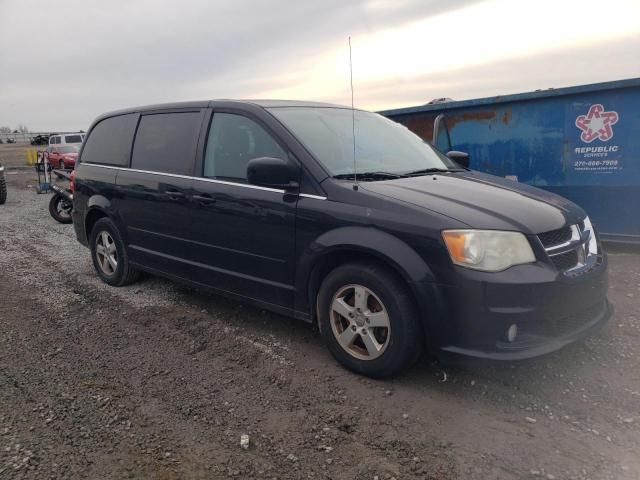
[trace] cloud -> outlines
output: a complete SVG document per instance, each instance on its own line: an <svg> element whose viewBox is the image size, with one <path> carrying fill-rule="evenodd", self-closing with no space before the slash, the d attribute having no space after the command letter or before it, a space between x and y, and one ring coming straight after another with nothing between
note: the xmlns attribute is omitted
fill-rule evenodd
<svg viewBox="0 0 640 480"><path fill-rule="evenodd" d="M608 58L606 62L594 61L592 49L580 47L567 48L557 52L548 52L522 57L515 56L494 62L408 78L366 82L358 87L357 94L360 104L371 110L421 105L435 98L447 97L459 100L532 91L538 89L557 88L636 77L640 73L637 61L640 50L640 36L630 36L607 44L606 50Z"/></svg>
<svg viewBox="0 0 640 480"><path fill-rule="evenodd" d="M36 0L5 0L0 3L0 43L3 47L0 72L0 125L24 123L35 129L67 130L86 129L93 118L103 112L132 105L202 98L295 97L343 102L349 100L347 35L354 36L354 52L368 65L358 64L361 77L356 76L360 105L371 108L409 103L419 96L422 79L439 78L441 82L458 82L458 65L454 62L434 77L425 74L435 55L443 59L455 41L473 45L469 30L492 22L475 17L463 26L444 22L466 11L491 12L492 5L502 0L352 0L325 0L321 2L284 0L189 1L139 0L133 2L93 0L60 0L45 8ZM473 67L478 73L496 79L482 65L497 64L505 54L497 44L493 56L478 60ZM554 44L545 41L542 29L539 41L550 49L563 47L557 36L550 36ZM550 73L530 69L533 79L543 84ZM424 43L420 26L429 25L432 40ZM627 62L620 70L610 69L608 80L629 70ZM610 61L602 50L595 55ZM491 89L490 81L476 81ZM465 61L454 50L453 57ZM523 19L504 19L509 22L519 22ZM625 0L609 0L616 5ZM410 45L406 39L418 38Z"/></svg>

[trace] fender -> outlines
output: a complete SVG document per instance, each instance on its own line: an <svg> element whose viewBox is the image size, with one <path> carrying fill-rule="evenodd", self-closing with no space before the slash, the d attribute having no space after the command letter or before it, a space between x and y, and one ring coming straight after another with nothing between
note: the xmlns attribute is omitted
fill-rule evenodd
<svg viewBox="0 0 640 480"><path fill-rule="evenodd" d="M102 209L106 214L111 208L111 203L109 199L102 195L94 195L89 198L87 205L87 212L94 208Z"/></svg>
<svg viewBox="0 0 640 480"><path fill-rule="evenodd" d="M314 319L313 302L310 297L309 284L313 270L323 257L342 250L359 251L377 257L384 262L391 265L407 282L411 287L421 313L424 313L425 307L424 303L429 301L425 297L430 296L428 292L433 289L435 280L432 271L420 255L407 244L398 238L381 230L371 227L350 226L337 228L323 234L307 246L300 256L296 271L296 304L295 309L300 312L307 312Z"/></svg>
<svg viewBox="0 0 640 480"><path fill-rule="evenodd" d="M112 204L110 200L104 196L100 195L92 195L87 202L87 209L84 216L85 236L86 234L88 240L88 234L86 226L87 219L90 213L95 210L99 210L116 223L121 235L126 244L126 237L127 233L123 226L120 218L116 210L112 208Z"/></svg>

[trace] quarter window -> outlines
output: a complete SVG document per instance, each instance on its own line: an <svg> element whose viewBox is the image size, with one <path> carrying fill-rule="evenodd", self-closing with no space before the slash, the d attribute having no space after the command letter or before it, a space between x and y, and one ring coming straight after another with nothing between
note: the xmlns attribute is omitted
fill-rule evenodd
<svg viewBox="0 0 640 480"><path fill-rule="evenodd" d="M184 175L191 175L201 117L200 112L181 112L177 113L157 114L145 115L141 117L135 140L132 158L132 168L145 170Z"/></svg>
<svg viewBox="0 0 640 480"><path fill-rule="evenodd" d="M83 149L81 161L85 162L118 166L128 166L129 162L132 141L138 117L137 113L106 118L94 126L89 135Z"/></svg>
<svg viewBox="0 0 640 480"><path fill-rule="evenodd" d="M248 162L252 159L262 157L269 157L286 158L286 153L272 137L262 127L252 120L241 115L224 113L215 113L209 132L205 154L204 169L204 176L210 178L230 179L246 183L246 171Z"/></svg>

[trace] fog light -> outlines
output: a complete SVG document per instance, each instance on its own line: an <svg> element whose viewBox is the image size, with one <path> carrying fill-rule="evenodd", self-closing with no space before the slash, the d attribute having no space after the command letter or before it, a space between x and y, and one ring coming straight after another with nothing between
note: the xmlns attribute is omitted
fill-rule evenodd
<svg viewBox="0 0 640 480"><path fill-rule="evenodd" d="M516 324L513 324L508 328L507 333L507 340L512 343L515 339L517 335L517 331L518 329Z"/></svg>

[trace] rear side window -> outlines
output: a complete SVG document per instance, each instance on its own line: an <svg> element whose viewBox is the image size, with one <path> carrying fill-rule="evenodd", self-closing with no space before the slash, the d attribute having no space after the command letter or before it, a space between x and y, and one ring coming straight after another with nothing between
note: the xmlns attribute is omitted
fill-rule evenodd
<svg viewBox="0 0 640 480"><path fill-rule="evenodd" d="M82 141L82 137L79 135L68 135L66 136L65 137L65 143L81 143Z"/></svg>
<svg viewBox="0 0 640 480"><path fill-rule="evenodd" d="M191 175L201 120L201 112L180 112L178 113L154 114L142 116L135 139L132 160L132 168L143 170L185 175Z"/></svg>
<svg viewBox="0 0 640 480"><path fill-rule="evenodd" d="M128 166L132 141L137 121L138 114L127 114L108 118L100 122L91 130L83 149L81 161L92 163L119 166L124 167Z"/></svg>

